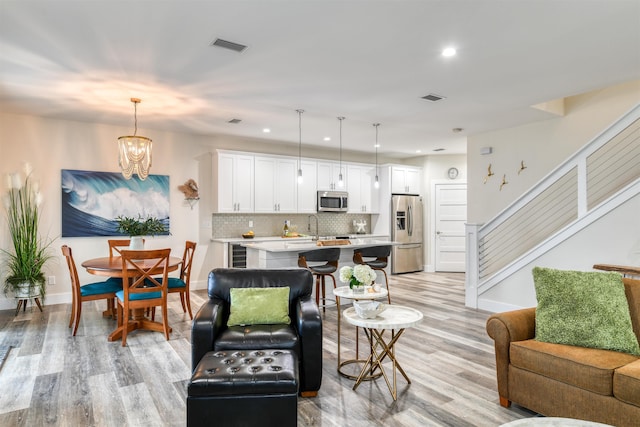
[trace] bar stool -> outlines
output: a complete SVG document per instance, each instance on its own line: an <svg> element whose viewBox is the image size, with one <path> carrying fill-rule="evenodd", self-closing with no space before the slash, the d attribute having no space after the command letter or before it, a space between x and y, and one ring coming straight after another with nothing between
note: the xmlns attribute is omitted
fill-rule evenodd
<svg viewBox="0 0 640 427"><path fill-rule="evenodd" d="M336 281L333 274L338 268L338 262L340 255L340 248L331 248L327 249L323 249L307 251L299 253L298 266L310 270L312 274L316 277L315 281L316 289L316 303L319 307L322 299L323 313L327 304L325 285L325 279L328 275L333 281L333 287L336 288ZM324 262L324 264L318 265L309 265L308 262ZM322 294L322 298L320 298L320 291Z"/></svg>
<svg viewBox="0 0 640 427"><path fill-rule="evenodd" d="M390 298L390 293L387 274L384 269L388 266L388 261L391 251L391 245L386 245L384 246L377 246L354 249L353 260L354 264L360 264L369 265L374 270L380 271L384 274L386 287L388 292L387 296L388 298L388 302L391 303ZM376 258L369 260L364 260L364 258Z"/></svg>

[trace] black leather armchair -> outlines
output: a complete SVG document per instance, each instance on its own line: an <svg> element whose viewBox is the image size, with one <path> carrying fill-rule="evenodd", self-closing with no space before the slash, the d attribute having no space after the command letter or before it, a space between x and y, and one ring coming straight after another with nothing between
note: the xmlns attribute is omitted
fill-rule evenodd
<svg viewBox="0 0 640 427"><path fill-rule="evenodd" d="M322 322L317 304L312 299L313 276L307 269L223 269L213 269L208 275L208 293L209 299L200 309L193 320L191 341L192 345L192 372L207 351L271 349L288 349L297 353L299 364L300 394L305 397L316 396L321 384L322 374ZM291 325L259 325L226 327L230 309L230 288L269 287L286 287L290 288L289 302Z"/></svg>

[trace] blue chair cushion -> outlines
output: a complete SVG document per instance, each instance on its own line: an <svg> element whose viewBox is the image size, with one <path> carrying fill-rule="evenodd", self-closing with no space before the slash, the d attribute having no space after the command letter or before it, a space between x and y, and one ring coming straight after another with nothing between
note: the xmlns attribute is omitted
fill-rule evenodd
<svg viewBox="0 0 640 427"><path fill-rule="evenodd" d="M178 278L173 277L169 277L171 278L168 278L168 288L186 288L186 283L182 280Z"/></svg>
<svg viewBox="0 0 640 427"><path fill-rule="evenodd" d="M113 293L122 290L122 285L117 283L108 281L102 282L97 282L84 285L80 287L80 293L82 297L109 293Z"/></svg>
<svg viewBox="0 0 640 427"><path fill-rule="evenodd" d="M130 301L139 300L152 299L157 298L161 298L163 293L159 292L150 292L148 293L142 293L130 294ZM119 300L124 301L124 290L119 290L121 291L116 292L116 296Z"/></svg>
<svg viewBox="0 0 640 427"><path fill-rule="evenodd" d="M122 286L122 278L111 277L107 279L107 282L110 282L120 284L118 285Z"/></svg>

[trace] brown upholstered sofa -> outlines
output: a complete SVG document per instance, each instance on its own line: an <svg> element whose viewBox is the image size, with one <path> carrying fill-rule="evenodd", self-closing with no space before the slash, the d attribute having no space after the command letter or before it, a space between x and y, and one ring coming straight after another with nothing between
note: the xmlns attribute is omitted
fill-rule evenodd
<svg viewBox="0 0 640 427"><path fill-rule="evenodd" d="M546 416L564 417L588 420L623 427L640 425L640 358L630 354L611 351L535 341L535 307L491 315L487 322L487 332L495 342L497 379L500 404L508 408L512 402ZM634 331L640 341L640 280L623 279Z"/></svg>

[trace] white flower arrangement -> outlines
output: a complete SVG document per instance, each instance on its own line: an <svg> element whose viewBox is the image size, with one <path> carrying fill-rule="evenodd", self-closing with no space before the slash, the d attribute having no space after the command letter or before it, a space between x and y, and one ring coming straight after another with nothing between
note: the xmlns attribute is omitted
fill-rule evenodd
<svg viewBox="0 0 640 427"><path fill-rule="evenodd" d="M344 283L348 283L351 289L355 286L360 286L371 285L376 279L376 273L370 266L360 264L353 267L349 266L345 266L340 269L340 281Z"/></svg>

